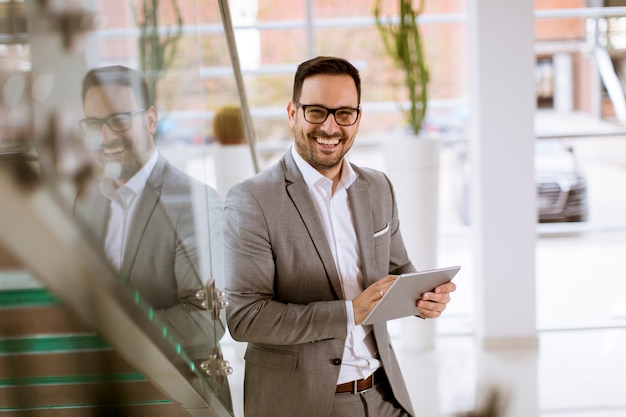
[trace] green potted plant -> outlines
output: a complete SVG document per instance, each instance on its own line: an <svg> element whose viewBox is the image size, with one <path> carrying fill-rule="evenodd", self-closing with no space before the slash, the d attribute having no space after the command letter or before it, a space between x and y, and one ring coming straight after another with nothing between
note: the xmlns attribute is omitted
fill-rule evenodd
<svg viewBox="0 0 626 417"><path fill-rule="evenodd" d="M402 129L402 134L390 134L386 140L381 141L386 161L386 172L394 183L405 244L415 267L419 270L431 269L437 267L439 172L439 140L421 131L428 107L428 86L430 78L424 52L418 17L423 12L424 0L419 0L417 9L413 8L413 0L395 0L399 15L397 19L383 18L381 13L383 0L376 0L374 11L377 28L380 34L386 51L396 67L404 73L404 84L410 103L409 109L404 113L409 129ZM410 318L402 323L411 338L409 345L418 350L428 350L434 348L435 334L434 321L416 322Z"/></svg>
<svg viewBox="0 0 626 417"><path fill-rule="evenodd" d="M383 41L386 51L396 67L404 73L404 84L407 90L410 104L409 110L405 112L407 121L414 135L419 135L428 107L428 86L430 77L424 54L419 24L417 18L423 12L424 0L418 1L418 7L414 9L412 0L397 0L399 12L397 23L390 19L383 19L381 12L382 0L376 0L374 11L377 29Z"/></svg>
<svg viewBox="0 0 626 417"><path fill-rule="evenodd" d="M157 103L159 79L163 78L172 65L177 53L177 46L182 36L183 22L182 13L177 0L170 0L173 10L176 23L173 31L168 31L163 34L159 32L162 28L159 19L160 0L143 0L141 4L141 21L134 8L132 10L135 23L139 29L140 33L138 41L139 59L140 69L147 78L150 94L154 103Z"/></svg>
<svg viewBox="0 0 626 417"><path fill-rule="evenodd" d="M213 126L214 138L216 142L222 145L230 145L247 144L244 128L243 117L241 109L238 105L227 105L220 108L215 114L213 120Z"/></svg>

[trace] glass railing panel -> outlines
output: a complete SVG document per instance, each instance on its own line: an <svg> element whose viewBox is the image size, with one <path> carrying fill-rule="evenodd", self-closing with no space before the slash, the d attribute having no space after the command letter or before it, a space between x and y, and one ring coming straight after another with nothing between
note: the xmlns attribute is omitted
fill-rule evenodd
<svg viewBox="0 0 626 417"><path fill-rule="evenodd" d="M60 205L57 209L77 222L82 248L102 258L96 262L104 271L99 278L116 296L123 309L142 315L138 322L155 327L147 332L160 339L168 353L177 355L176 363L185 363L194 375L200 375L227 410L232 410L227 365L221 362L221 341L227 333L223 309L217 308L223 299L222 199L229 186L218 183L220 174L214 155L214 142L218 128L213 126L214 115L225 106L239 108L239 96L235 83L218 2L187 0L157 2L136 0L122 5L106 1L86 2L86 10L48 10L52 5L35 4L23 11L33 23L18 48L11 46L10 62L24 74L20 98L26 101L25 111L4 105L1 111L18 111L20 118L8 117L2 120L26 120L17 139L10 138L15 126L2 126L2 154L4 160L16 152L31 158L33 180L29 183L31 187L47 186L46 197ZM56 290L23 289L6 292L3 300L15 304L22 297L43 302ZM80 30L47 34L43 31L60 27L55 19L66 12L67 18L81 20ZM2 81L13 75L3 64ZM144 100L142 91L144 79L150 98ZM20 87L15 80L6 94ZM88 71L96 69L94 78L85 78ZM29 340L14 339L18 347ZM50 25L40 24L50 18Z"/></svg>

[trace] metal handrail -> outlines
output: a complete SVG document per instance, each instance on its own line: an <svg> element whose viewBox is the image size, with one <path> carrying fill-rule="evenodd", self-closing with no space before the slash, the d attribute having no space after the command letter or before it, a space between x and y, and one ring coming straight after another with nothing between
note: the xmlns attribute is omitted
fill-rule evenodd
<svg viewBox="0 0 626 417"><path fill-rule="evenodd" d="M257 174L259 171L259 166L256 151L256 137L246 93L245 84L243 80L242 72L232 22L229 5L227 0L218 0L225 34L234 75L236 81L242 115L246 136L246 140L249 146L254 169Z"/></svg>

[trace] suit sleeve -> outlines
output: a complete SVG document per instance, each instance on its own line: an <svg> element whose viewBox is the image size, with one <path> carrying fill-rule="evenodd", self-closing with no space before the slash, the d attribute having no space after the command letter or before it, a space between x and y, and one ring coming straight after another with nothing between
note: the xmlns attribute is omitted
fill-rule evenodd
<svg viewBox="0 0 626 417"><path fill-rule="evenodd" d="M302 247L294 248L303 239L292 238L289 233L297 220L285 214L285 203L280 196L266 190L253 190L244 184L231 188L225 201L225 262L226 286L229 302L227 309L227 320L230 333L235 340L278 345L289 345L345 338L347 333L347 314L344 300L335 299L329 290L325 301L314 293L327 281L325 275L321 280L319 271L302 266L306 262L299 253ZM282 291L280 296L276 293L279 285ZM272 235L284 237L272 239ZM309 257L317 256L313 252Z"/></svg>

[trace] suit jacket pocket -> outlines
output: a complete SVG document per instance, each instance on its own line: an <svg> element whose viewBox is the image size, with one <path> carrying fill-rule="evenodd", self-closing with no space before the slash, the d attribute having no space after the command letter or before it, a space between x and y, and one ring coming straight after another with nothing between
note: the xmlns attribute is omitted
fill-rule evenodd
<svg viewBox="0 0 626 417"><path fill-rule="evenodd" d="M382 229L378 231L373 234L373 237L376 238L385 234L386 233L388 233L390 229L390 224L391 223L387 222L386 226Z"/></svg>
<svg viewBox="0 0 626 417"><path fill-rule="evenodd" d="M249 343L244 358L248 363L280 370L295 370L296 368L298 355L296 352L285 351L260 347Z"/></svg>

